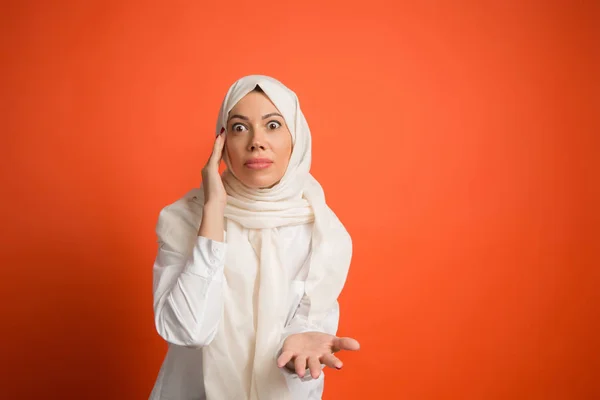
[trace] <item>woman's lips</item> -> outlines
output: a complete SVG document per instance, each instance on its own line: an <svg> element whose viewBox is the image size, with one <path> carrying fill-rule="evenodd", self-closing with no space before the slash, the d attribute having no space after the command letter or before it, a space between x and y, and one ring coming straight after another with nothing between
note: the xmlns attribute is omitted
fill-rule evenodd
<svg viewBox="0 0 600 400"><path fill-rule="evenodd" d="M255 170L263 169L267 168L271 166L273 162L271 160L262 158L256 158L258 159L254 159L248 160L245 164L245 166L251 169L257 169Z"/></svg>

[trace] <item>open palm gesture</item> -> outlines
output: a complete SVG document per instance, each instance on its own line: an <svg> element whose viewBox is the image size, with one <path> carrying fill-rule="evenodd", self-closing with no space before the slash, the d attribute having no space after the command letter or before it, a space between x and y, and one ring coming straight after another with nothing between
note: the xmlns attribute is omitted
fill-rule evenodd
<svg viewBox="0 0 600 400"><path fill-rule="evenodd" d="M279 367L287 366L288 369L295 370L299 377L303 378L306 370L308 368L312 377L316 379L320 376L322 364L332 368L341 369L344 363L333 354L341 350L357 351L360 347L359 343L355 339L347 337L340 338L336 336L320 332L308 332L290 335L284 342L282 352L277 361Z"/></svg>

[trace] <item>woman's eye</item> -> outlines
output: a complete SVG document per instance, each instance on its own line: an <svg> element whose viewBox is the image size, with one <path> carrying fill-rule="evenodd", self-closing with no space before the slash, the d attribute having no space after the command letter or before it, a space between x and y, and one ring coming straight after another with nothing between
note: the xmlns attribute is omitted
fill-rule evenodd
<svg viewBox="0 0 600 400"><path fill-rule="evenodd" d="M270 121L268 124L269 129L273 130L278 128L281 127L281 123L280 123L277 121Z"/></svg>
<svg viewBox="0 0 600 400"><path fill-rule="evenodd" d="M232 130L235 132L241 132L247 130L245 126L241 124L235 124L232 126Z"/></svg>

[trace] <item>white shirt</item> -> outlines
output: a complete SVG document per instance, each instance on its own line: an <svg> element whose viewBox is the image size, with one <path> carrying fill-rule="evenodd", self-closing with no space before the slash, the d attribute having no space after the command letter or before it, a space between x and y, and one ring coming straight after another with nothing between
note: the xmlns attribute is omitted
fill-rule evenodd
<svg viewBox="0 0 600 400"><path fill-rule="evenodd" d="M255 254L228 254L226 244L197 236L191 254L181 254L166 243L161 243L154 265L154 308L156 327L160 336L168 342L168 349L149 400L205 400L204 384L201 347L209 345L215 336L218 325L224 312L222 294L225 282L224 269L229 257L248 259L248 267L256 270ZM308 274L312 224L277 228L284 243L285 259L289 261L289 295L287 299L289 310L281 343L290 334L315 330L307 325L308 303L304 293L304 283ZM302 379L285 368L281 368L294 400L321 400L324 383L324 372L315 380L308 373ZM339 306L336 302L323 324L322 331L334 335L337 331L339 316ZM254 333L253 316L249 316L240 322L239 329ZM255 276L257 271L249 271ZM227 399L207 399L212 400L231 400Z"/></svg>

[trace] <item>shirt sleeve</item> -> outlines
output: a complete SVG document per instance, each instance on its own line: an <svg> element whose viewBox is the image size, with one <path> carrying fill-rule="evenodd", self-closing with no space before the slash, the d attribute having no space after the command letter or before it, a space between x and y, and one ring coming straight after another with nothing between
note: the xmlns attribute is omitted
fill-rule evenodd
<svg viewBox="0 0 600 400"><path fill-rule="evenodd" d="M335 335L338 329L339 317L339 304L336 300L330 307L324 318L317 322L309 322L308 316L311 307L309 297L304 293L300 298L298 303L293 305L296 309L291 318L287 320L282 337L282 344L288 336L293 334L314 331ZM312 251L311 247L312 239L312 227L308 230L303 232L310 236L310 240L307 246L309 251L303 255L304 260L300 269L295 276L294 281L303 281L303 291L310 269L310 265L312 258ZM302 239L293 236L293 240Z"/></svg>
<svg viewBox="0 0 600 400"><path fill-rule="evenodd" d="M208 345L214 339L223 309L223 300L224 262L227 244L199 236L185 224L178 225L162 220L159 226L169 225L169 229L157 231L159 246L153 269L153 289L155 326L160 336L169 343L190 347L202 347ZM169 233L180 228L188 231L188 238L192 233L191 251L185 252L179 242L174 242L178 237ZM168 214L164 213L159 218L168 218ZM182 232L176 231L180 239Z"/></svg>
<svg viewBox="0 0 600 400"><path fill-rule="evenodd" d="M314 331L327 333L331 335L335 335L338 329L339 317L339 303L336 301L334 305L329 310L324 319L318 324L308 322L308 315L310 308L310 301L305 294L302 299L294 316L284 329L283 337L282 340L293 334Z"/></svg>

